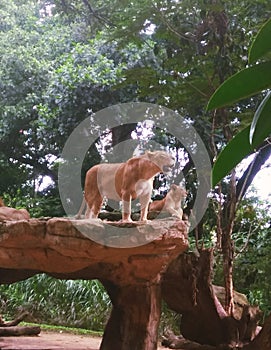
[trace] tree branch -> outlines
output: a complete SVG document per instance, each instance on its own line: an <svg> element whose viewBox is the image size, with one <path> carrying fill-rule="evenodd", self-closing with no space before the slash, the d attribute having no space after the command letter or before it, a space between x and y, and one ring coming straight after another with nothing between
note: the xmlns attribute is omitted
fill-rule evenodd
<svg viewBox="0 0 271 350"><path fill-rule="evenodd" d="M113 27L115 27L115 25L110 21L97 13L98 12L94 10L88 0L82 0L82 1L92 15L101 22L105 24L106 25Z"/></svg>

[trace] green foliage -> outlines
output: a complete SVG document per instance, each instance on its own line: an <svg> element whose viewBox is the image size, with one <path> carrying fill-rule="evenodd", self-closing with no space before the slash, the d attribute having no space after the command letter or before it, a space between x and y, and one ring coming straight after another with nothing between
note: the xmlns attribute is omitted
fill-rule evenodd
<svg viewBox="0 0 271 350"><path fill-rule="evenodd" d="M19 4L14 1L1 0L1 10L3 14L1 18L2 31L0 31L0 85L1 89L0 100L0 169L5 173L0 184L0 195L7 193L16 195L18 189L24 187L24 196L27 188L31 193L32 198L40 195L34 186L42 176L49 176L57 187L57 162L67 138L77 125L94 112L113 104L132 99L133 89L116 88L116 84L121 83L127 64L131 67L150 54L145 44L142 56L137 46L131 44L121 51L117 49L116 42L108 39L107 34L98 30L98 17L103 14L96 9L101 5L96 4L95 11L91 16L96 22L92 26L87 18L90 10L80 0L63 8L62 2L44 1L38 2L26 0ZM100 159L95 148L88 157L88 168ZM59 17L58 9L64 15ZM92 31L95 25L95 39ZM57 6L48 7L50 3Z"/></svg>
<svg viewBox="0 0 271 350"><path fill-rule="evenodd" d="M213 187L235 166L263 142L265 138L269 136L271 132L271 121L270 114L271 96L269 92L258 108L250 125L249 129L244 130L232 140L228 144L220 155L213 167L212 181ZM271 87L271 61L267 60L253 65L237 73L224 82L214 93L208 103L207 109L212 109L221 107L256 94L263 90ZM252 44L250 51L250 62L254 62L257 59L261 58L270 51L270 36L267 34L271 32L271 19L269 19L261 29ZM228 154L232 153L230 164ZM244 134L247 139L244 141Z"/></svg>
<svg viewBox="0 0 271 350"><path fill-rule="evenodd" d="M270 87L271 85L271 61L263 62L250 67L244 69L232 76L223 83L215 92L212 96L208 104L207 109L209 110L217 108L220 108L238 101L241 99L249 97L254 95Z"/></svg>
<svg viewBox="0 0 271 350"><path fill-rule="evenodd" d="M1 157L6 166L5 173L9 172L8 168L13 169L13 177L2 183L1 193L5 192L12 193L16 192L19 187L30 187L30 183L34 184L37 177L41 174L55 178L55 172L51 170L50 153L50 143L46 144L44 139L39 137L36 121L37 117L36 105L41 102L43 90L47 85L51 68L51 62L59 51L54 49L53 41L58 42L58 48L61 48L62 40L57 40L57 35L59 23L51 31L48 21L40 19L39 4L34 1L25 1L19 4L15 2L1 1L6 13L3 20L4 30L0 32L0 58L1 62L0 75L1 94L0 99L0 141ZM62 39L67 35L67 31L62 29ZM25 179L19 178L23 172ZM70 32L68 37L72 37Z"/></svg>
<svg viewBox="0 0 271 350"><path fill-rule="evenodd" d="M167 330L172 330L175 334L179 334L180 331L181 315L171 310L167 307L166 303L162 301L162 305L161 318L159 326L159 336L163 336Z"/></svg>
<svg viewBox="0 0 271 350"><path fill-rule="evenodd" d="M247 156L247 150L250 149L250 152L253 153L253 149L249 142L249 137L250 127L247 127L238 133L220 153L213 167L212 182L213 187L230 172L242 160Z"/></svg>
<svg viewBox="0 0 271 350"><path fill-rule="evenodd" d="M48 188L44 191L36 193L32 196L31 194L32 188L17 189L16 191L9 193L3 192L2 195L5 205L15 208L19 209L24 208L28 210L32 218L51 217L60 217L65 215L58 192L56 189L51 187L52 188Z"/></svg>
<svg viewBox="0 0 271 350"><path fill-rule="evenodd" d="M271 52L271 44L270 40L271 34L271 19L269 19L262 27L261 29L255 37L249 52L249 56L248 58L250 63L256 62L259 59L263 57Z"/></svg>
<svg viewBox="0 0 271 350"><path fill-rule="evenodd" d="M256 111L250 127L249 140L252 147L255 148L262 143L263 140L270 136L271 124L270 112L271 108L271 93L269 92L268 92Z"/></svg>
<svg viewBox="0 0 271 350"><path fill-rule="evenodd" d="M248 297L249 301L252 305L259 305L267 316L271 310L271 295L270 291L271 275L270 267L271 249L270 223L271 213L271 207L269 202L260 202L252 193L240 203L236 213L236 219L233 231L234 251L234 286L236 290L243 293ZM218 254L215 260L215 273L214 284L223 285L223 269L222 262Z"/></svg>
<svg viewBox="0 0 271 350"><path fill-rule="evenodd" d="M17 201L19 193L26 197L33 197L32 203L26 203L32 215L53 213L46 204L42 197L45 193L38 193L37 184L43 176L49 176L54 183L54 193L55 199L50 202L49 198L52 197L52 189L48 188L47 201L51 203L56 202L55 213L63 213L58 207L60 202L56 191L57 181L57 159L60 155L66 140L75 126L92 112L103 108L112 103L117 93L112 90L112 85L119 81L124 62L112 58L117 53L114 49L114 43L107 43L97 35L96 40L86 38L89 34L78 18L67 23L57 14L52 16L48 7L48 3L26 0L20 3L1 0L1 7L2 12L0 38L0 59L1 63L0 74L0 85L1 89L0 100L0 168L1 172L0 195L9 194Z"/></svg>
<svg viewBox="0 0 271 350"><path fill-rule="evenodd" d="M45 275L37 275L27 280L7 286L0 286L0 292L2 305L1 312L11 318L21 310L29 310L34 322L42 322L50 324L69 326L75 326L99 331L103 329L110 312L110 299L101 284L97 280L87 281L74 281L70 280L66 281L54 279Z"/></svg>
<svg viewBox="0 0 271 350"><path fill-rule="evenodd" d="M89 116L91 111L96 111L105 107L107 102L114 98L114 92L111 93L112 85L120 81L123 68L123 63L116 64L113 59L108 57L109 50L114 49L108 44L108 51L105 55L103 46L105 40L97 41L90 41L86 44L81 43L73 44L69 52L61 54L54 64L50 77L50 81L44 92L44 99L37 107L37 117L38 131L44 138L50 136L49 142L53 143L54 147L61 149L69 135L77 124Z"/></svg>
<svg viewBox="0 0 271 350"><path fill-rule="evenodd" d="M238 288L247 295L251 303L259 305L266 315L271 311L271 295L270 291L271 275L270 263L271 253L270 224L263 229L258 230L249 238L249 242L246 251L242 254L239 255L235 261L235 269L234 271L236 283L238 283Z"/></svg>
<svg viewBox="0 0 271 350"><path fill-rule="evenodd" d="M23 167L18 167L18 165L13 163L8 160L2 155L0 150L0 172L1 176L0 189L0 193L2 194L8 190L6 189L10 189L11 192L18 187L25 183L28 179L28 174L27 170Z"/></svg>

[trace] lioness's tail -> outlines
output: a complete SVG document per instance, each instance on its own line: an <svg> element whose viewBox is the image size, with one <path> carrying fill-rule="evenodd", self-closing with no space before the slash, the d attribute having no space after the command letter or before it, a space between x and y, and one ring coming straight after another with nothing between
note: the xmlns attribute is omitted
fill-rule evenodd
<svg viewBox="0 0 271 350"><path fill-rule="evenodd" d="M81 217L81 216L85 210L87 206L86 203L85 197L84 196L79 210L75 217L75 219L80 219Z"/></svg>
<svg viewBox="0 0 271 350"><path fill-rule="evenodd" d="M0 207L4 207L5 205L3 200L1 196L0 198Z"/></svg>

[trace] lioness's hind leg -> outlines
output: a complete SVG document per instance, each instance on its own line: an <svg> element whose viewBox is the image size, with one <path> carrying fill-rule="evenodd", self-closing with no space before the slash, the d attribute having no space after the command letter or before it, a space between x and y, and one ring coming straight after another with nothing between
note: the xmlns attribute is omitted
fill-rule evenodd
<svg viewBox="0 0 271 350"><path fill-rule="evenodd" d="M80 219L82 214L83 214L84 208L85 210L86 202L84 196L79 210L75 217L76 219Z"/></svg>
<svg viewBox="0 0 271 350"><path fill-rule="evenodd" d="M93 206L93 213L95 218L97 218L99 213L100 212L103 201L103 198L101 196L97 196L99 197L95 199L95 202Z"/></svg>
<svg viewBox="0 0 271 350"><path fill-rule="evenodd" d="M98 194L94 197L96 198L88 198L87 205L86 218L97 218L101 208L103 201L103 199L100 194Z"/></svg>
<svg viewBox="0 0 271 350"><path fill-rule="evenodd" d="M140 201L141 211L140 220L143 221L147 221L147 217L148 211L150 200L150 195L148 194L140 197Z"/></svg>

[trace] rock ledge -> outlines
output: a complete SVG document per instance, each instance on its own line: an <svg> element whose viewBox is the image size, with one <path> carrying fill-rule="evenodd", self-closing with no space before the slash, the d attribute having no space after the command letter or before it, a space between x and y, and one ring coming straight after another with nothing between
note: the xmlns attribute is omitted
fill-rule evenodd
<svg viewBox="0 0 271 350"><path fill-rule="evenodd" d="M146 224L137 223L127 224L104 222L97 220L90 221L82 220L71 220L64 218L54 218L47 220L32 219L28 221L0 222L0 283L10 283L21 280L42 272L46 273L57 278L70 279L99 279L104 285L108 292L113 304L111 316L106 327L100 350L153 350L157 348L157 331L160 315L161 293L160 280L170 262L187 249L188 245L186 224L182 221L176 221L172 219L162 220L154 220Z"/></svg>

